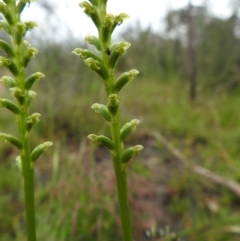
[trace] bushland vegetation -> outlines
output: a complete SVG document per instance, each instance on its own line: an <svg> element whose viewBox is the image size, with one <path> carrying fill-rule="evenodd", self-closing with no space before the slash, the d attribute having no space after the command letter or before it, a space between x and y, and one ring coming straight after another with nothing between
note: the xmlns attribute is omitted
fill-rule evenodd
<svg viewBox="0 0 240 241"><path fill-rule="evenodd" d="M141 128L127 139L129 146L142 142L145 147L141 155L129 164L129 195L133 224L133 231L135 240L237 241L240 235L240 213L239 209L240 197L240 159L240 56L239 17L235 10L230 18L224 19L211 15L205 6L198 7L192 6L192 14L188 8L168 12L165 19L166 29L164 33L157 33L138 24L132 25L116 38L123 39L133 43L127 54L120 62L118 68L119 73L129 70L129 66L136 67L140 72L134 84L129 84L121 95L121 102L125 106L122 115L122 124L135 117L141 121ZM35 35L35 43L39 51L38 57L29 64L29 73L39 70L45 74L45 80L34 87L39 97L37 102L33 102L31 107L44 114L32 137L33 145L45 140L50 140L54 142L53 148L36 162L36 201L38 233L39 240L58 241L80 241L121 240L120 224L114 178L109 154L101 147L94 147L86 138L89 133L108 134L108 128L92 111L90 107L96 100L100 103L105 102L105 94L100 81L86 66L69 53L77 46L85 47L83 40L71 38L66 41L43 41ZM14 159L17 152L10 146L1 142L0 149L0 232L2 241L17 240L24 240L25 234L23 195L19 188L21 178L15 166ZM15 126L8 113L1 110L0 126L5 130L13 131ZM196 95L192 99L190 89L190 69L194 67ZM189 42L193 41L194 65L190 65ZM189 39L189 14L191 14L194 33ZM0 88L1 97L7 95L7 91L2 84ZM1 77L5 70L1 68Z"/></svg>

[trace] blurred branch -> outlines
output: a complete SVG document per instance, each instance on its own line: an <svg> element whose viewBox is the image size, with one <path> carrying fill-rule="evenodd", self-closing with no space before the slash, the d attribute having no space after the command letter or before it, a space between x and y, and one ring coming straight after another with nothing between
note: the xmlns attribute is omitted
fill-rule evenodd
<svg viewBox="0 0 240 241"><path fill-rule="evenodd" d="M175 157L188 169L194 171L195 173L207 178L214 183L222 186L226 188L232 192L237 196L240 198L240 184L232 180L227 179L217 174L216 174L209 170L198 165L193 165L182 153L179 149L177 149L170 144L160 133L154 131L153 135L156 140L160 143Z"/></svg>

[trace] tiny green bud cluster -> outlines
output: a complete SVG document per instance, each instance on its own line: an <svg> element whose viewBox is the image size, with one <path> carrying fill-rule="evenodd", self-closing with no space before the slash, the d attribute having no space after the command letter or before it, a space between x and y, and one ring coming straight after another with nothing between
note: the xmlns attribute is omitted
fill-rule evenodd
<svg viewBox="0 0 240 241"><path fill-rule="evenodd" d="M25 75L25 70L32 58L38 53L37 49L31 46L31 44L24 39L25 34L38 25L34 21L22 22L20 19L20 15L27 3L33 2L30 0L21 0L17 1L13 0L5 0L0 3L0 11L4 18L0 24L0 29L7 32L10 38L10 42L0 39L0 50L5 51L7 57L3 56L0 56L0 66L4 67L9 70L12 76L3 76L0 81L8 86L12 96L16 99L16 103L8 99L0 98L0 107L7 109L13 113L17 117L18 121L23 123L24 129L19 129L21 138L18 138L12 135L1 133L0 137L3 141L7 141L17 147L20 152L20 155L23 155L22 148L23 150L24 143L28 137L26 134L30 132L35 124L39 122L40 114L37 113L29 114L29 107L31 100L35 98L36 94L35 92L31 90L35 82L44 77L44 73L38 72L34 73L27 77ZM20 161L24 161L23 157Z"/></svg>
<svg viewBox="0 0 240 241"><path fill-rule="evenodd" d="M116 27L129 17L127 14L123 13L116 15L110 14L106 12L106 5L107 1L99 0L82 1L79 6L83 8L85 13L91 18L98 31L98 37L94 36L87 36L84 41L94 46L98 52L97 53L87 49L76 48L73 53L81 57L81 58L91 71L95 72L100 76L104 83L108 96L106 105L97 103L93 104L91 108L97 113L101 115L110 125L115 122L119 122L119 105L120 103L118 94L126 84L132 80L139 72L136 68L122 74L117 78L114 75L114 71L121 56L123 56L131 45L130 43L124 41L111 43L111 36ZM114 154L114 150L116 147L113 140L102 135L98 136L92 134L88 136L96 145L100 144L105 146ZM119 130L120 142L123 142L130 133L135 130L137 125L139 124L139 120L135 119L127 123ZM123 152L122 162L124 163L141 150L140 145L133 147L127 150L127 152Z"/></svg>

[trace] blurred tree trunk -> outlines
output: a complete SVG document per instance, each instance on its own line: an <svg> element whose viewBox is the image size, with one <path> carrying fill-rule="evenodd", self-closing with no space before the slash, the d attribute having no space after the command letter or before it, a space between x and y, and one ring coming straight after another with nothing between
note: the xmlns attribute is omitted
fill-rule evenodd
<svg viewBox="0 0 240 241"><path fill-rule="evenodd" d="M195 38L194 33L193 14L193 8L191 2L192 1L189 1L188 14L188 68L190 83L190 87L189 92L190 100L193 101L195 100L197 94L196 91L196 62L194 40Z"/></svg>

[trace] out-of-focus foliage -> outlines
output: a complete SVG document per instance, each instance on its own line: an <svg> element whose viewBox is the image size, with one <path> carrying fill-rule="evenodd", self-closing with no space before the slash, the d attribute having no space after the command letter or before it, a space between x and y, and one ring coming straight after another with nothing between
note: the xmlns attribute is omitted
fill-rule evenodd
<svg viewBox="0 0 240 241"><path fill-rule="evenodd" d="M194 44L196 54L197 64L196 64L198 84L201 88L211 88L219 87L223 89L229 90L233 89L240 84L239 74L240 72L240 38L239 34L240 22L238 15L234 14L230 17L226 19L222 19L211 15L205 7L193 7ZM135 28L131 27L124 33L124 37L129 39L130 42L134 40L134 44L129 51L131 52L122 65L124 67L133 62L138 64L143 77L154 75L166 80L170 77L176 77L179 79L188 80L187 49L187 39L188 21L187 14L188 8L171 11L166 15L166 33L158 33L151 31L151 28L143 29L138 25Z"/></svg>

